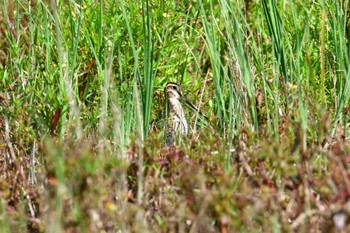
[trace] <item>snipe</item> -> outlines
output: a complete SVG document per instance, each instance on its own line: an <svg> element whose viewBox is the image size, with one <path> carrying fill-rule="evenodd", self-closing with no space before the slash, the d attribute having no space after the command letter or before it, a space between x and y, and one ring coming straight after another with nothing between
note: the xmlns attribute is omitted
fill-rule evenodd
<svg viewBox="0 0 350 233"><path fill-rule="evenodd" d="M182 104L182 101L188 105L197 112L201 113L183 94L181 87L178 83L170 82L165 85L164 93L166 98L167 106L167 123L166 136L165 141L166 139L166 144L170 146L175 144L174 143L176 136L187 135L189 132L189 125L186 116L185 110Z"/></svg>

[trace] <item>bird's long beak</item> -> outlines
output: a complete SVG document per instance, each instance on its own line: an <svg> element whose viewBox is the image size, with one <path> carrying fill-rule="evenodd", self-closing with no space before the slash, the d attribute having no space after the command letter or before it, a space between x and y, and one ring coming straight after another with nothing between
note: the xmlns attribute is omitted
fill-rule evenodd
<svg viewBox="0 0 350 233"><path fill-rule="evenodd" d="M207 120L208 120L208 117L205 115L196 107L184 96L182 96L182 98L187 105L195 111L197 112Z"/></svg>

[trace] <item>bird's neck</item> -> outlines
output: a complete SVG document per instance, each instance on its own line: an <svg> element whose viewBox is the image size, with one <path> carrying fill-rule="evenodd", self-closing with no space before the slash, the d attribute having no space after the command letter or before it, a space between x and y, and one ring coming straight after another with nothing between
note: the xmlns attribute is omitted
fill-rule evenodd
<svg viewBox="0 0 350 233"><path fill-rule="evenodd" d="M174 130L175 132L179 132L182 134L187 135L189 127L185 113L185 111L180 102L179 99L175 98L172 98L168 99L168 129Z"/></svg>
<svg viewBox="0 0 350 233"><path fill-rule="evenodd" d="M185 112L182 106L180 100L176 98L169 98L168 101L168 114L174 114L180 118L185 118Z"/></svg>

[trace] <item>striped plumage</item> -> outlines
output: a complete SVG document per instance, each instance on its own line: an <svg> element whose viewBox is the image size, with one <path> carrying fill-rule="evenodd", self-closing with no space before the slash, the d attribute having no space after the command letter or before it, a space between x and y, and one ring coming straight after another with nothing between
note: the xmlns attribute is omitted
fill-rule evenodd
<svg viewBox="0 0 350 233"><path fill-rule="evenodd" d="M189 125L186 116L185 110L180 101L184 97L181 88L181 86L172 82L168 82L164 90L165 95L167 103L167 118L166 141L166 145L173 145L175 140L176 135L187 135L189 130Z"/></svg>

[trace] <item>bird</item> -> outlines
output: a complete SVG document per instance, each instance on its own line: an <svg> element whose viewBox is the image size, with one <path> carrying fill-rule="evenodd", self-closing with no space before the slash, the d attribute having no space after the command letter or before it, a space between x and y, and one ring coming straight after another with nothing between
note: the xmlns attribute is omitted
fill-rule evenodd
<svg viewBox="0 0 350 233"><path fill-rule="evenodd" d="M174 82L170 82L166 84L164 89L164 93L166 100L167 123L166 130L165 140L167 145L170 146L174 145L175 138L188 135L189 131L189 125L184 107L182 104L182 102L186 103L190 107L196 111L203 115L183 94L182 89L180 85Z"/></svg>

